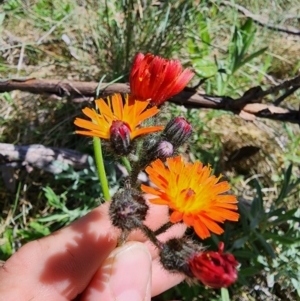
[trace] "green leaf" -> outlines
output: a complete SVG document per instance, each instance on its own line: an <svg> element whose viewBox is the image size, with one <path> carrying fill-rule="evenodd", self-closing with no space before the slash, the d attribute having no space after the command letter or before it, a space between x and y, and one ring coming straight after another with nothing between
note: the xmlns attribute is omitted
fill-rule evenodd
<svg viewBox="0 0 300 301"><path fill-rule="evenodd" d="M265 52L268 48L269 47L264 47L248 56L242 61L241 62L239 66L237 67L239 68L251 61Z"/></svg>
<svg viewBox="0 0 300 301"><path fill-rule="evenodd" d="M44 217L38 218L38 221L43 222L50 222L54 221L55 222L59 222L63 220L68 218L69 216L69 214L62 213L60 214L54 214Z"/></svg>
<svg viewBox="0 0 300 301"><path fill-rule="evenodd" d="M284 245L291 245L300 242L300 238L289 237L276 234L265 232L264 234L264 238L267 239L272 239L272 240L280 243Z"/></svg>
<svg viewBox="0 0 300 301"><path fill-rule="evenodd" d="M7 259L12 255L13 251L12 245L14 240L13 235L13 230L11 229L6 229L2 236L0 248L0 253L2 261Z"/></svg>
<svg viewBox="0 0 300 301"><path fill-rule="evenodd" d="M280 208L273 210L268 213L268 218L274 217L275 216L277 217L282 215L285 214L285 208Z"/></svg>
<svg viewBox="0 0 300 301"><path fill-rule="evenodd" d="M242 43L243 45L240 55L242 59L246 53L251 45L254 39L255 35L255 30L253 27L253 20L249 18L240 29L241 31Z"/></svg>
<svg viewBox="0 0 300 301"><path fill-rule="evenodd" d="M300 164L300 157L295 155L289 154L287 156L286 154L286 159L287 159L295 163L296 163Z"/></svg>
<svg viewBox="0 0 300 301"><path fill-rule="evenodd" d="M254 256L254 252L252 251L242 250L238 250L233 252L234 256L241 258L243 258L252 259Z"/></svg>
<svg viewBox="0 0 300 301"><path fill-rule="evenodd" d="M218 71L218 69L214 62L207 58L205 58L198 60L195 64L194 62L194 67L197 75L200 77L210 77L215 75Z"/></svg>
<svg viewBox="0 0 300 301"><path fill-rule="evenodd" d="M285 172L284 175L284 179L283 183L282 188L278 197L276 201L275 202L276 205L281 204L284 199L287 195L288 193L288 189L291 177L293 165L291 163Z"/></svg>
<svg viewBox="0 0 300 301"><path fill-rule="evenodd" d="M46 227L37 222L31 222L29 225L30 227L36 231L44 236L49 235L51 233L49 229L49 228Z"/></svg>
<svg viewBox="0 0 300 301"><path fill-rule="evenodd" d="M298 209L299 208L294 208L296 209L292 209L285 213L280 214L276 219L271 221L269 224L275 226L273 225L281 224L283 222L287 222L289 220L300 221L300 219L295 216L295 214Z"/></svg>
<svg viewBox="0 0 300 301"><path fill-rule="evenodd" d="M249 240L249 236L247 236L249 235L245 236L234 241L233 246L232 244L232 249L239 249L244 246L245 243Z"/></svg>
<svg viewBox="0 0 300 301"><path fill-rule="evenodd" d="M239 271L239 275L240 274L243 276L252 276L260 272L260 269L253 267L248 267L246 268L242 269Z"/></svg>
<svg viewBox="0 0 300 301"><path fill-rule="evenodd" d="M246 22L241 26L240 30L245 33L248 34L250 34L253 30L252 31L253 24L253 20L251 18L247 18Z"/></svg>
<svg viewBox="0 0 300 301"><path fill-rule="evenodd" d="M269 255L270 256L273 258L277 257L276 256L271 245L270 245L262 235L255 231L256 232L254 232L257 238L260 242L265 250Z"/></svg>
<svg viewBox="0 0 300 301"><path fill-rule="evenodd" d="M252 219L251 218L250 212L246 206L242 203L240 202L238 205L239 211L241 215L240 221L242 225L243 229L244 232L248 233L250 231L250 227L248 221Z"/></svg>

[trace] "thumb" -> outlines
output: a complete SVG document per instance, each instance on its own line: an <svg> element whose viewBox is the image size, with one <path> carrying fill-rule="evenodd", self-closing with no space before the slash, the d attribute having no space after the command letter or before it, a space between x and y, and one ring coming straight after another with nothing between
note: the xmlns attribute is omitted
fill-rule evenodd
<svg viewBox="0 0 300 301"><path fill-rule="evenodd" d="M96 301L100 300L113 301L151 301L151 276L152 258L147 248L143 243L137 242L129 242L115 249L103 263L94 276L83 296L82 300Z"/></svg>

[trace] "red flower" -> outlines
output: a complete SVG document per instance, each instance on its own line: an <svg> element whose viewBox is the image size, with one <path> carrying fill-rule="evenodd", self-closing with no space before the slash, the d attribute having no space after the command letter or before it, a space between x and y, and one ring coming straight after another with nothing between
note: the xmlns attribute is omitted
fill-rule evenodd
<svg viewBox="0 0 300 301"><path fill-rule="evenodd" d="M151 103L158 106L168 99L182 91L187 84L191 79L193 77L194 73L188 69L183 69L179 60L169 60L150 54L146 54L138 53L134 60L130 75L130 86L131 92L134 98L140 100L150 100Z"/></svg>
<svg viewBox="0 0 300 301"><path fill-rule="evenodd" d="M209 252L204 252L194 256L189 262L190 268L195 277L199 280L205 285L209 286L213 288L217 288L228 287L237 280L237 269L238 263L235 258L232 254L224 254L223 251L224 247L224 243L220 241L218 252L208 251Z"/></svg>

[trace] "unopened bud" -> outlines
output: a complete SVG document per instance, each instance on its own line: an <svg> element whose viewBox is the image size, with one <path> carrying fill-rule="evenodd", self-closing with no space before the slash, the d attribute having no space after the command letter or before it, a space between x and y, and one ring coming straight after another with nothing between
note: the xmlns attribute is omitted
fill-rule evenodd
<svg viewBox="0 0 300 301"><path fill-rule="evenodd" d="M170 142L166 141L161 141L153 150L155 158L155 159L159 159L163 160L167 158L167 157L171 157L173 155L174 149L173 145Z"/></svg>
<svg viewBox="0 0 300 301"><path fill-rule="evenodd" d="M173 119L172 119L166 126L163 132L163 137L169 142L174 145L175 149L176 148L183 144L188 140L192 133L192 127L191 125L185 118L181 117L177 117Z"/></svg>
<svg viewBox="0 0 300 301"><path fill-rule="evenodd" d="M125 155L129 153L130 151L130 132L131 132L130 128L128 124L122 121L116 120L118 121L113 121L111 126L110 129L110 139L111 145L116 154L121 155Z"/></svg>
<svg viewBox="0 0 300 301"><path fill-rule="evenodd" d="M163 162L167 158L172 156L174 152L174 148L172 144L170 142L166 141L157 141L156 144L152 145L150 148L146 149L143 155L139 161L133 166L133 169L131 174L137 176L140 171L146 168L149 164L157 159L161 159Z"/></svg>
<svg viewBox="0 0 300 301"><path fill-rule="evenodd" d="M190 257L191 258L192 254L199 252L202 246L197 245L191 240L184 237L182 238L175 238L171 239L164 244L160 253L160 259L161 263L165 269L171 272L180 272L185 274L186 276L193 277L193 275L190 269L189 262Z"/></svg>

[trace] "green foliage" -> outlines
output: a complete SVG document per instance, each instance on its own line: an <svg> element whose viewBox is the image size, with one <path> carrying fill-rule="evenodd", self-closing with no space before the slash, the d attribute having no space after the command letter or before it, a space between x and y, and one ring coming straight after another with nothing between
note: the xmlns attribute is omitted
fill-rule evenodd
<svg viewBox="0 0 300 301"><path fill-rule="evenodd" d="M97 9L99 18L93 25L93 29L100 34L93 35L93 40L97 48L100 56L104 48L110 54L107 58L108 68L113 72L109 74L109 80L128 73L133 57L138 51L156 54L164 53L164 56L169 57L180 49L181 46L178 41L184 42L185 36L185 28L191 21L194 12L196 11L193 5L193 1L181 1L177 2L171 1L165 1L161 2L157 5L153 5L153 1L145 0L137 10L135 0L128 0L124 1L104 1ZM122 18L115 18L116 14Z"/></svg>
<svg viewBox="0 0 300 301"><path fill-rule="evenodd" d="M268 49L265 47L250 52L253 47L256 29L252 19L247 19L245 23L237 25L233 25L231 29L232 35L231 40L228 44L226 49L221 49L220 51L223 55L219 57L215 56L214 59L211 55L212 45L213 42L211 33L208 13L205 15L199 15L199 24L198 43L195 43L193 37L189 42L189 46L188 50L191 56L197 75L206 78L206 84L208 88L208 92L215 91L220 95L228 94L238 87L233 85L237 78L235 75L241 69L245 69L246 65L248 64L264 53ZM193 36L196 34L193 31Z"/></svg>
<svg viewBox="0 0 300 301"><path fill-rule="evenodd" d="M240 218L240 227L234 230L229 228L223 238L231 247L228 249L237 257L241 264L239 275L239 281L244 284L249 284L250 276L262 274L264 271L269 282L272 277L272 286L268 284L271 292L274 284L274 283L284 281L286 287L288 282L288 286L298 289L298 284L295 287L295 281L298 283L299 275L299 266L296 264L289 267L289 273L284 266L288 257L293 261L296 254L294 250L298 248L300 241L300 233L298 225L300 221L298 208L289 209L287 201L294 189L298 189L299 180L291 180L292 166L291 164L284 173L284 179L282 188L276 200L271 204L264 204L264 199L261 187L258 182L255 183L257 194L250 205L244 202L239 203L241 217ZM284 269L285 271L279 269Z"/></svg>

